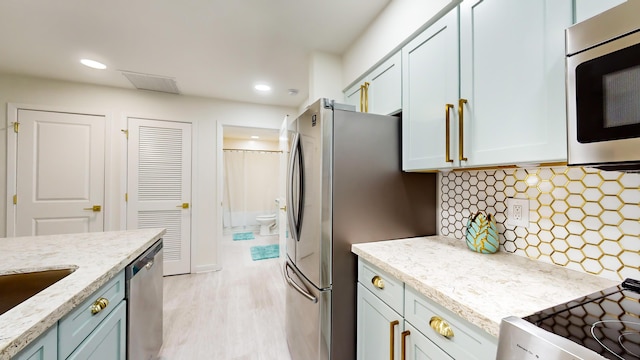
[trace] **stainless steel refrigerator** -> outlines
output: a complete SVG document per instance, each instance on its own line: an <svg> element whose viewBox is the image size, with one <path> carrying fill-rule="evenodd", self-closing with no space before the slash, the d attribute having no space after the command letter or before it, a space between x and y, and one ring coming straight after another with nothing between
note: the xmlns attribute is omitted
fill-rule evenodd
<svg viewBox="0 0 640 360"><path fill-rule="evenodd" d="M340 105L326 99L321 99L311 105L288 128L290 152L287 188L289 231L286 246L285 278L288 283L286 297L286 329L288 346L293 360L314 360L318 359L355 360L356 332L356 300L357 260L350 250L353 243L393 239L435 234L436 226L436 174L402 173L401 168L401 121L399 117L375 115L355 112L352 106ZM425 134L426 142L430 134Z"/></svg>

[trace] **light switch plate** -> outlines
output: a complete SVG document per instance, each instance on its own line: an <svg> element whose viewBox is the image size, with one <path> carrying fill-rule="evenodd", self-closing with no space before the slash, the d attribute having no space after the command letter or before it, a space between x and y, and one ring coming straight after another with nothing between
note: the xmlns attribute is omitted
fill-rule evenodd
<svg viewBox="0 0 640 360"><path fill-rule="evenodd" d="M529 199L506 198L507 208L507 218L506 223L507 225L529 227Z"/></svg>

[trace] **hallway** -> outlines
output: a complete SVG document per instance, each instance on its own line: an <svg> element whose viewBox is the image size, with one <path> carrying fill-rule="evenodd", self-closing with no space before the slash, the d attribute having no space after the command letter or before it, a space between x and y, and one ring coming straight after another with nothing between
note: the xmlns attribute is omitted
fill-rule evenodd
<svg viewBox="0 0 640 360"><path fill-rule="evenodd" d="M186 359L238 360L243 359L286 360L290 359L286 343L284 324L284 295L285 283L282 276L281 259L277 258L257 261L251 261L250 246L274 244L278 244L278 236L256 236L254 240L233 241L231 235L225 235L220 245L222 271L174 276L164 278L164 344L158 358L163 360Z"/></svg>

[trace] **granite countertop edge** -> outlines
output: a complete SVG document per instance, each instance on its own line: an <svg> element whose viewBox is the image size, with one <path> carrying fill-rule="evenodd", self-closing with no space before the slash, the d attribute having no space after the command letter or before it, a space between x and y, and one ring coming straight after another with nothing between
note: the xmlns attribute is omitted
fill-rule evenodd
<svg viewBox="0 0 640 360"><path fill-rule="evenodd" d="M467 321L497 338L501 319L508 316L523 317L555 305L619 284L615 281L512 254L500 252L495 254L479 254L468 249L464 241L441 236L422 237L355 244L351 248L354 254L394 276L424 296L434 301ZM549 279L558 278L556 285L549 284ZM567 282L576 280L580 283L569 286ZM541 284L539 293L531 288ZM460 269L466 265L471 269Z"/></svg>
<svg viewBox="0 0 640 360"><path fill-rule="evenodd" d="M0 316L0 360L9 359L26 347L93 293L113 278L137 257L161 238L166 233L165 229L136 230L78 234L10 238L0 239L0 252L4 259L0 267L0 275L66 268L77 268L74 272L18 305Z"/></svg>

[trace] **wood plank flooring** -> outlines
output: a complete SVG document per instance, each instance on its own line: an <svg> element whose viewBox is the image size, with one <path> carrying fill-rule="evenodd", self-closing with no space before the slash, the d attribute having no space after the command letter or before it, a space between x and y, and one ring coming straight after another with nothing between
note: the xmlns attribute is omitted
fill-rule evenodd
<svg viewBox="0 0 640 360"><path fill-rule="evenodd" d="M255 240L233 241L228 234L219 245L223 270L215 272L164 277L164 334L163 345L158 358L162 360L187 359L242 360L248 359L271 360L291 360L285 338L284 319L285 283L282 276L281 258L252 261L249 248L256 245L278 244L278 236L257 236Z"/></svg>

